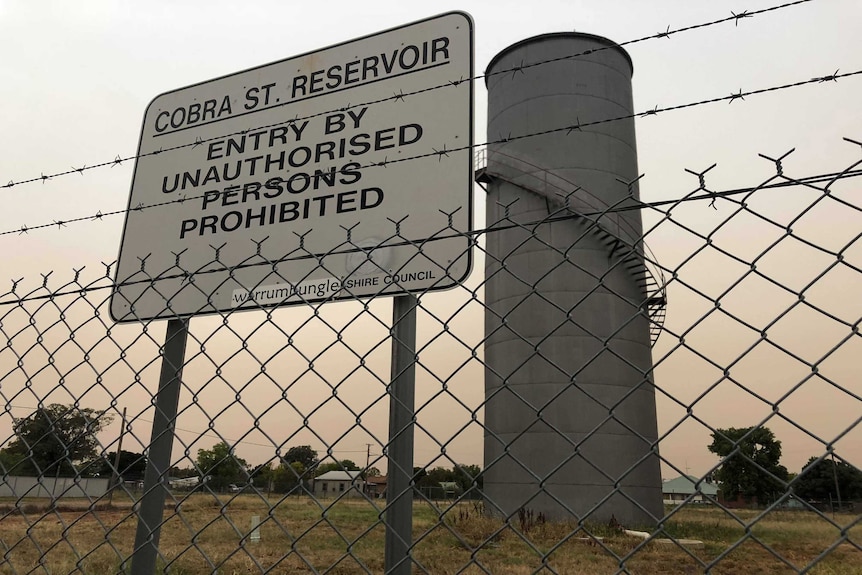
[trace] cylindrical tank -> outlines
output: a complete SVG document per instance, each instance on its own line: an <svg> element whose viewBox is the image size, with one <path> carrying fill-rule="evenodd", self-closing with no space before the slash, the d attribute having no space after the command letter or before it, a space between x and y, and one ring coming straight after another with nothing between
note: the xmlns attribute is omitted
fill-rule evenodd
<svg viewBox="0 0 862 575"><path fill-rule="evenodd" d="M623 49L605 38L579 33L557 33L530 38L506 48L488 65L488 141L502 141L489 146L484 179L488 184L487 226L504 228L487 234L486 295L484 491L488 513L510 517L522 509L543 514L547 519L607 522L613 519L625 526L648 526L663 516L650 336L640 211L616 209L638 201L636 144L633 118L607 121L632 115L632 61Z"/></svg>

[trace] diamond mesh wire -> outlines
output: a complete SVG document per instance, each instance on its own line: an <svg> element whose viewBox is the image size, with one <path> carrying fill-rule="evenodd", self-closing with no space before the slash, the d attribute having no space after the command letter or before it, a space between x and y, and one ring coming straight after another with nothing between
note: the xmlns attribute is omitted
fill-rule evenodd
<svg viewBox="0 0 862 575"><path fill-rule="evenodd" d="M768 158L776 173L754 187L724 193L708 189L704 171L690 195L668 202L585 207L568 203L565 182L542 181L561 196L544 217L528 222L510 218L505 209L480 232L459 233L441 213L440 237L461 236L476 252L475 272L463 285L443 293L417 293L415 436L412 533L402 533L413 573L622 573L855 572L862 563L862 450L859 325L862 320L862 209L853 178L857 163L828 178L791 178L778 160ZM392 518L386 486L392 346L391 297L332 303L304 296L295 305L206 315L190 320L169 469L154 488L167 490L157 560L158 571L193 573L383 573L385 532ZM0 299L0 452L3 478L0 487L0 573L128 573L132 560L164 341L164 320L116 324L108 316L112 265L97 273L82 268L58 283L55 274L19 280ZM510 302L506 311L486 303L488 280L500 274L526 283L530 297L565 317L544 334L510 333L533 351L513 368L486 357L485 345L527 301ZM639 373L640 382L613 402L603 402L578 383L581 371L545 350L542 342L564 329L579 329L592 339L593 364L610 354ZM543 281L564 268L579 269L627 314L609 337L586 318L587 296L567 307L543 289ZM627 524L602 516L602 505L618 498L647 513L651 508L626 486L628 477L652 458L660 464L664 505L653 523ZM591 457L586 446L608 423L646 445L643 457L615 470ZM507 457L534 485L515 509L492 496L483 471ZM550 478L574 464L611 486L606 494L575 510ZM541 361L573 382L541 400L509 379L522 364ZM599 420L587 437L574 441L557 427L556 409L574 409L572 394L598 406ZM531 440L530 429L539 424L567 446L537 469L516 446ZM634 326L648 329L653 365L646 371L610 341ZM657 440L623 415L625 402L645 391L656 397ZM159 283L167 276L187 277L184 289L199 290L180 256L171 270L142 270L128 281L141 282L171 303ZM513 259L527 245L552 254L548 267L523 277ZM605 246L608 267L599 273L573 255L581 242ZM250 247L247 263L272 270L261 284L311 279L283 277L258 244ZM515 438L496 434L491 418L524 418L527 423ZM564 222L579 232L564 250L550 238L552 226ZM647 231L637 238L615 215L638 209ZM572 511L562 520L537 511L543 496ZM347 234L341 249L352 250L373 265L372 246L354 244ZM639 289L623 293L609 279L632 275ZM506 233L513 243L510 251L491 251L487 245ZM320 254L292 253L322 262L312 277L332 276ZM395 223L386 242L401 238ZM511 411L499 412L503 394ZM209 267L221 266L217 250Z"/></svg>

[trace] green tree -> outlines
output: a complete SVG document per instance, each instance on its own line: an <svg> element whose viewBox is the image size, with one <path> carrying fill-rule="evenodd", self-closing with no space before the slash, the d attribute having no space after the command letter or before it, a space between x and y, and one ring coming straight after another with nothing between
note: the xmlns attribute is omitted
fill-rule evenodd
<svg viewBox="0 0 862 575"><path fill-rule="evenodd" d="M199 449L197 455L197 465L202 475L206 478L207 486L212 489L217 490L225 489L229 484L243 485L248 484L250 476L247 461L234 455L233 450L226 442L216 443L211 450Z"/></svg>
<svg viewBox="0 0 862 575"><path fill-rule="evenodd" d="M267 462L256 466L250 471L250 479L253 485L264 491L271 489L274 471L271 462Z"/></svg>
<svg viewBox="0 0 862 575"><path fill-rule="evenodd" d="M193 467L181 467L175 466L170 468L169 472L169 476L177 478L182 478L199 477L200 475L198 471Z"/></svg>
<svg viewBox="0 0 862 575"><path fill-rule="evenodd" d="M477 465L466 465L456 464L453 468L454 481L456 481L463 492L466 492L473 487L474 480L477 487L481 491L483 484L483 477L481 473L481 468Z"/></svg>
<svg viewBox="0 0 862 575"><path fill-rule="evenodd" d="M273 472L273 490L278 493L297 493L301 491L300 488L306 479L306 470L301 462L295 461L289 464L283 464L277 467Z"/></svg>
<svg viewBox="0 0 862 575"><path fill-rule="evenodd" d="M99 446L97 434L112 421L112 417L103 411L59 404L38 407L33 413L26 417L15 421L13 427L16 439L12 441L6 451L8 455L20 457L16 472L22 474L71 476L76 474L76 465L84 461L96 458Z"/></svg>
<svg viewBox="0 0 862 575"><path fill-rule="evenodd" d="M762 504L774 500L775 496L785 491L785 482L788 477L787 469L779 463L781 452L781 442L776 439L772 431L765 427L717 429L712 435L713 440L708 449L723 459L716 473L724 498L732 500L740 497L747 500L755 499Z"/></svg>
<svg viewBox="0 0 862 575"><path fill-rule="evenodd" d="M118 467L116 471L121 481L135 481L143 479L147 462L146 456L142 454L121 450ZM116 452L111 452L86 464L81 470L84 475L95 477L112 477L114 470L113 468L116 456Z"/></svg>
<svg viewBox="0 0 862 575"><path fill-rule="evenodd" d="M21 475L22 463L25 459L23 455L9 452L8 448L6 449L0 449L0 476L9 475Z"/></svg>
<svg viewBox="0 0 862 575"><path fill-rule="evenodd" d="M421 487L428 487L439 488L441 483L458 482L455 473L451 470L439 466L427 471L417 482L417 485Z"/></svg>
<svg viewBox="0 0 862 575"><path fill-rule="evenodd" d="M427 470L423 467L413 467L413 483L418 486L421 485L424 479L427 475Z"/></svg>
<svg viewBox="0 0 862 575"><path fill-rule="evenodd" d="M372 466L365 470L364 475L367 477L377 477L381 476L381 471L376 467Z"/></svg>
<svg viewBox="0 0 862 575"><path fill-rule="evenodd" d="M800 498L805 500L824 501L831 499L837 503L840 494L840 499L844 501L862 499L862 471L842 461L835 461L825 458L819 461L813 456L802 469L797 479L793 484L794 493ZM836 478L838 486L838 491L836 491Z"/></svg>
<svg viewBox="0 0 862 575"><path fill-rule="evenodd" d="M360 469L356 463L348 459L337 461L317 464L318 465L314 471L314 476L319 476L330 471L359 471Z"/></svg>
<svg viewBox="0 0 862 575"><path fill-rule="evenodd" d="M290 448L282 459L284 463L289 464L295 462L300 462L305 470L312 470L317 466L318 462L317 452L308 445L303 445Z"/></svg>

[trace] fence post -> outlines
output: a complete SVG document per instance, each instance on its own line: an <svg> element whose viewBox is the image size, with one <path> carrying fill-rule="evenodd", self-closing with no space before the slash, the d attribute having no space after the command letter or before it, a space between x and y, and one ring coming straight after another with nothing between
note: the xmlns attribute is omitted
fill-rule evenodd
<svg viewBox="0 0 862 575"><path fill-rule="evenodd" d="M389 443L386 451L388 458L387 496L385 550L385 564L384 571L386 575L409 575L411 571L410 549L412 544L413 466L414 432L416 313L417 299L412 294L394 297L393 309L391 382L389 394L390 398Z"/></svg>
<svg viewBox="0 0 862 575"><path fill-rule="evenodd" d="M188 319L172 319L168 321L163 349L159 386L155 399L155 410L144 481L144 492L138 504L138 521L133 554L131 560L131 575L151 575L155 572L161 525L163 517L167 488L164 484L170 466L172 445L174 440L173 429L177 414L181 379L188 331Z"/></svg>
<svg viewBox="0 0 862 575"><path fill-rule="evenodd" d="M114 463L108 487L108 505L112 504L114 490L116 489L122 480L122 476L120 474L120 458L122 450L123 440L126 424L126 418L127 408L124 406L122 414L122 421L117 448L114 460Z"/></svg>

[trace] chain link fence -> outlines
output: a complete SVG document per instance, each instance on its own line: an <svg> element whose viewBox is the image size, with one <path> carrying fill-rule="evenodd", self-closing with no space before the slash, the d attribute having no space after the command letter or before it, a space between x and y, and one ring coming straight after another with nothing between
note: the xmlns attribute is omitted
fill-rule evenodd
<svg viewBox="0 0 862 575"><path fill-rule="evenodd" d="M698 186L684 198L646 204L629 197L621 205L572 210L564 199L535 222L513 221L505 215L476 232L458 232L441 213L440 237L461 239L475 251L474 272L463 285L441 293L414 293L417 341L410 366L416 373L412 485L399 494L388 485L390 442L404 431L387 427L393 379L401 374L390 363L395 342L391 297L328 302L350 294L352 278L332 278L323 255L298 250L285 257L316 260L319 266L303 278L281 277L277 261L260 255L265 241L249 247L248 265L272 268L266 283L290 286L284 294L254 295L232 310L181 321L188 329L176 418L155 408L166 339L163 320L116 324L108 315L113 266L19 280L0 299L0 465L0 573L129 573L136 553L136 532L151 491L165 494L164 510L157 510L157 570L175 573L383 573L387 528L399 520L392 502L404 495L412 498L412 527L400 535L408 555L398 565L414 573L862 573L862 402L859 325L862 320L862 208L857 191L858 161L837 174L792 178L781 159L767 159L775 173L751 188L723 191L709 189L706 172L694 173ZM584 236L607 239L609 268L641 265L642 302L617 294L634 321L649 322L653 368L642 375L656 398L659 437L648 449L661 463L663 512L653 525L624 524L597 514L601 501L564 519L546 517L527 503L508 513L484 490L483 443L506 442L487 425L485 334L486 307L483 268L515 275L505 257L489 256L485 246L494 235L512 229L565 256L544 239L549 225L576 220ZM358 255L366 277L381 276L381 297L392 283L410 292L411 277L379 265L370 246L353 244L348 234L339 251ZM219 267L217 249L207 269L185 269L180 255L172 270L142 270L131 279L152 295L169 276L195 291L195 276ZM172 441L171 463L154 484L145 484L147 459L155 439ZM608 224L616 212L639 210L646 231L633 241ZM522 398L538 424L553 405L533 405ZM432 263L427 272L450 284L446 265ZM403 241L395 223L381 244ZM156 437L154 420L167 417L168 430ZM546 476L534 478L538 492L547 492ZM598 273L594 289L613 292ZM621 490L627 471L608 479ZM606 405L608 419L614 419L618 405ZM563 310L577 323L581 309ZM544 298L537 281L531 293ZM253 295L263 284L244 287Z"/></svg>

